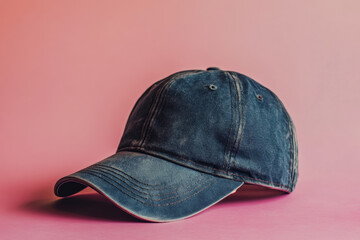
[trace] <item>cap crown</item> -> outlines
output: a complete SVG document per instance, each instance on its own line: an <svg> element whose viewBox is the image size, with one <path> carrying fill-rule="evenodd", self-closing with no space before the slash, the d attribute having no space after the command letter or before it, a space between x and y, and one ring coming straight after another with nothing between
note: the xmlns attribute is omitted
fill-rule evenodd
<svg viewBox="0 0 360 240"><path fill-rule="evenodd" d="M162 80L156 82L145 91L136 103L130 114L117 151L130 150L144 152L184 166L218 176L279 189L289 192L293 191L297 181L298 171L298 152L295 128L291 119L281 102L275 94L249 77L233 71L223 71L216 68L208 68L208 70L190 70L175 73Z"/></svg>

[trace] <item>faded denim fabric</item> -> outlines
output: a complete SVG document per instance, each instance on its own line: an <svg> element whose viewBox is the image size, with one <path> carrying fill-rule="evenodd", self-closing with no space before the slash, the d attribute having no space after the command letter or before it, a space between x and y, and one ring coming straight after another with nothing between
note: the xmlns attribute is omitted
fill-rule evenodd
<svg viewBox="0 0 360 240"><path fill-rule="evenodd" d="M175 73L162 80L156 82L143 93L136 103L130 114L122 137L116 153L108 158L59 180L54 188L57 196L68 196L90 186L106 196L119 207L139 218L159 222L178 220L191 216L218 202L245 183L256 184L288 192L294 191L298 175L298 148L294 124L281 101L274 93L249 77L233 71L223 71L214 67L206 70L190 70Z"/></svg>

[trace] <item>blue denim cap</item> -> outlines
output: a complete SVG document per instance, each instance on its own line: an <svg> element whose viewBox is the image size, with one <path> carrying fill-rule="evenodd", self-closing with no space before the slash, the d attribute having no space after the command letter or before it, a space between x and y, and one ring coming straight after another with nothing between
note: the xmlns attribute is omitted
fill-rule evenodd
<svg viewBox="0 0 360 240"><path fill-rule="evenodd" d="M138 99L128 118L120 143L115 154L90 166L58 180L54 189L56 195L60 197L70 196L89 186L105 196L120 208L140 219L156 222L165 222L183 219L196 214L218 202L246 183L260 185L289 193L294 190L298 175L298 148L294 124L281 101L274 93L248 76L232 71L224 71L213 66L205 70L194 70L180 71L154 83Z"/></svg>

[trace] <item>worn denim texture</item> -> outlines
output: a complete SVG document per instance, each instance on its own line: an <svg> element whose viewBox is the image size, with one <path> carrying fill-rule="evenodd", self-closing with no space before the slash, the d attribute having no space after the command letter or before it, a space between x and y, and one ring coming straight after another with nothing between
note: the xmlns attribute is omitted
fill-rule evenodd
<svg viewBox="0 0 360 240"><path fill-rule="evenodd" d="M104 160L65 178L56 185L57 195L62 196L67 196L81 190L86 186L90 186L106 196L114 203L129 213L134 215L139 218L156 222L163 222L177 220L191 216L217 202L242 185L242 182L237 182L221 177L217 177L194 170L183 167L153 156L135 152L122 151Z"/></svg>
<svg viewBox="0 0 360 240"><path fill-rule="evenodd" d="M191 70L179 72L155 83L147 89L137 101L129 117L116 154L87 168L59 180L55 187L55 193L59 196L68 196L81 190L86 186L90 186L106 196L117 205L137 217L152 221L168 221L181 219L193 215L217 202L245 183L256 184L288 192L293 191L297 182L298 170L298 148L294 124L282 103L276 95L268 89L247 76L233 71L223 71L214 67L207 70Z"/></svg>

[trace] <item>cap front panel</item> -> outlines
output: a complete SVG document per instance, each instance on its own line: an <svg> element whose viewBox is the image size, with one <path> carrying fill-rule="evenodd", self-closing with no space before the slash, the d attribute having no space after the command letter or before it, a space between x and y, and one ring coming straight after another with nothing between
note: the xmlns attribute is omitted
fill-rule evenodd
<svg viewBox="0 0 360 240"><path fill-rule="evenodd" d="M208 71L195 74L191 74L175 80L168 85L161 98L154 115L149 125L149 129L141 147L131 146L123 146L122 150L131 149L143 151L161 156L184 165L207 172L216 174L226 176L230 153L232 152L237 133L239 109L235 86L234 82L222 71Z"/></svg>
<svg viewBox="0 0 360 240"><path fill-rule="evenodd" d="M175 81L169 88L160 109L151 126L151 130L146 140L145 149L162 152L173 159L177 159L183 164L196 167L208 171L220 172L225 171L228 163L228 159L226 153L233 140L233 136L235 125L232 121L233 117L234 100L230 96L235 87L232 84L223 72L218 71L216 72L207 72L195 75L188 76L182 79Z"/></svg>

